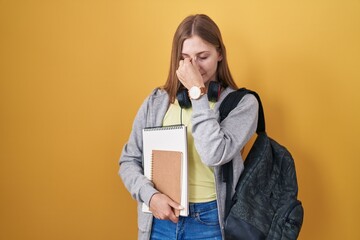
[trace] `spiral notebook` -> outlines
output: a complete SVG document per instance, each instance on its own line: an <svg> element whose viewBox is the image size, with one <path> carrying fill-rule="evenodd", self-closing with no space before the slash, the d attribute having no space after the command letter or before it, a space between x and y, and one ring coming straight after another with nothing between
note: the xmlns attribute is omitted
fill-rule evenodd
<svg viewBox="0 0 360 240"><path fill-rule="evenodd" d="M174 125L176 126L171 126L148 128L143 129L143 142L144 164L144 174L148 179L152 180L156 188L180 204L184 209L180 211L180 216L188 216L188 173L187 150L187 135L186 126L182 125ZM145 212L150 212L149 207L144 203L141 209ZM177 190L181 191L176 193Z"/></svg>

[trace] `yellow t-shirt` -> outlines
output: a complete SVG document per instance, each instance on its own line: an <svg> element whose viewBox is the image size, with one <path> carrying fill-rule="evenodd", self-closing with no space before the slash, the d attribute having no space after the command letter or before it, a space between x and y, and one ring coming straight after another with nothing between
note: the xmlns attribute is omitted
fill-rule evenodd
<svg viewBox="0 0 360 240"><path fill-rule="evenodd" d="M182 109L182 114L181 113L181 109L176 99L174 104L170 104L168 111L167 111L163 121L163 126L179 124L181 123L180 119L181 115L182 115L182 123L187 126L188 154L188 184L189 202L198 203L211 201L216 199L216 195L215 180L213 169L203 164L198 153L197 152L194 143L194 139L191 133L192 127L191 122L192 108L186 109ZM213 108L216 103L210 102L210 107Z"/></svg>

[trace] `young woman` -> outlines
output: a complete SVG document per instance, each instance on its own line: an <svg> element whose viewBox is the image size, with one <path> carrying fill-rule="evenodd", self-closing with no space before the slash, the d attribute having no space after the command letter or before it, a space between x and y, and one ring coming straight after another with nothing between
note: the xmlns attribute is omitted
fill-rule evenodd
<svg viewBox="0 0 360 240"><path fill-rule="evenodd" d="M141 106L134 121L132 132L127 143L124 147L120 160L120 169L119 173L126 187L134 199L138 201L138 239L223 239L223 231L225 195L226 187L221 178L221 166L233 159L233 169L234 183L237 182L243 169L243 161L240 151L255 132L257 123L258 103L254 95L246 95L238 105L228 116L225 120L219 123L219 107L224 98L237 87L230 73L227 61L226 52L219 29L215 23L206 15L199 14L186 17L181 23L176 30L173 40L169 75L164 86L154 90ZM152 183L143 174L142 158L143 156L142 129L146 127L180 124L180 115L182 124L187 125L188 135L188 163L189 217L176 216L175 211L182 208L179 204L155 189ZM141 212L142 202L149 206L152 214ZM186 90L185 97L177 99L177 93ZM189 95L188 103L182 101Z"/></svg>

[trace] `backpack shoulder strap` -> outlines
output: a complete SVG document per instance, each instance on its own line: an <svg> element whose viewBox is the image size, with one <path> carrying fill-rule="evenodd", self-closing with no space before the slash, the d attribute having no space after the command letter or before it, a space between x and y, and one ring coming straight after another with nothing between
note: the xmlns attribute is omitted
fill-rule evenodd
<svg viewBox="0 0 360 240"><path fill-rule="evenodd" d="M221 104L219 108L220 116L220 122L222 122L228 115L237 105L241 100L248 92L249 91L245 88L241 88L228 94L224 99Z"/></svg>
<svg viewBox="0 0 360 240"><path fill-rule="evenodd" d="M237 90L228 94L225 98L221 104L219 108L220 116L220 122L222 122L228 115L238 104L246 94L253 94L256 98L259 104L258 121L257 128L256 132L258 133L265 132L265 121L263 109L261 101L259 96L256 92L249 90L245 88L241 88ZM223 182L226 182L226 191L225 212L225 216L227 216L230 210L232 203L231 193L232 189L233 175L233 167L232 160L222 166Z"/></svg>
<svg viewBox="0 0 360 240"><path fill-rule="evenodd" d="M258 133L266 131L265 126L265 122L264 113L260 97L259 96L256 92L245 88L241 88L237 90L228 94L225 98L221 104L219 108L220 116L220 122L222 122L228 115L238 104L246 94L251 94L255 96L258 102L259 106L258 119L258 123L256 132Z"/></svg>

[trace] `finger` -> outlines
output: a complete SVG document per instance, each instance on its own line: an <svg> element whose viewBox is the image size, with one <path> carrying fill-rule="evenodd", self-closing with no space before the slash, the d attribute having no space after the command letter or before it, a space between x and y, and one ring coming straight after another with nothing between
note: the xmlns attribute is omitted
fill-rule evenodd
<svg viewBox="0 0 360 240"><path fill-rule="evenodd" d="M179 204L178 203L174 201L169 198L168 204L173 208L177 210L182 210L185 208Z"/></svg>
<svg viewBox="0 0 360 240"><path fill-rule="evenodd" d="M173 208L175 216L178 217L180 216L180 210L174 209Z"/></svg>
<svg viewBox="0 0 360 240"><path fill-rule="evenodd" d="M176 74L177 76L180 81L182 81L182 75L180 71L178 70L177 69Z"/></svg>
<svg viewBox="0 0 360 240"><path fill-rule="evenodd" d="M190 58L184 58L183 62L184 64L188 64L191 63L192 59Z"/></svg>
<svg viewBox="0 0 360 240"><path fill-rule="evenodd" d="M169 215L169 220L173 222L173 223L177 223L179 219L178 217L173 214L170 216Z"/></svg>
<svg viewBox="0 0 360 240"><path fill-rule="evenodd" d="M168 204L168 206L161 210L157 215L158 219L165 220L169 220L175 223L178 221L178 216L175 215L173 208L171 208Z"/></svg>

